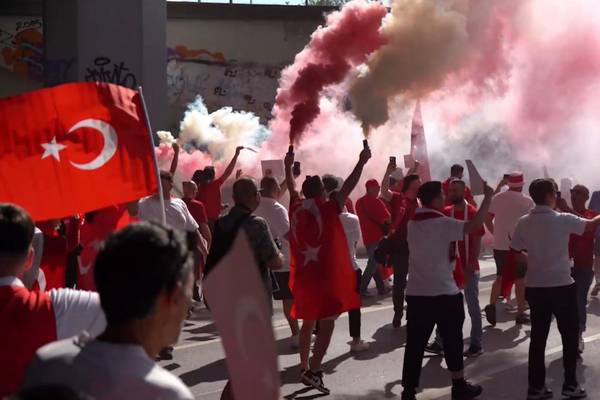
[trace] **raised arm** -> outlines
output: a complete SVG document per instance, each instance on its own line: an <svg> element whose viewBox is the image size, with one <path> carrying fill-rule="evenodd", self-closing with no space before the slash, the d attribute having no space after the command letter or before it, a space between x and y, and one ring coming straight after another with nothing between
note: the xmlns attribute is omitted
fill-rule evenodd
<svg viewBox="0 0 600 400"><path fill-rule="evenodd" d="M285 182L288 190L290 194L290 202L299 197L299 193L296 190L295 185L295 181L292 172L292 168L294 161L294 155L293 151L288 151L285 156L284 160L285 176Z"/></svg>
<svg viewBox="0 0 600 400"><path fill-rule="evenodd" d="M371 152L369 148L364 148L361 152L357 163L355 167L351 173L344 182L340 190L336 195L336 200L340 208L343 209L344 205L350 194L356 186L359 180L362 173L363 168L366 163L371 157Z"/></svg>
<svg viewBox="0 0 600 400"><path fill-rule="evenodd" d="M177 170L180 147L177 142L173 142L172 146L174 153L174 154L169 171L172 175L175 174L176 170Z"/></svg>
<svg viewBox="0 0 600 400"><path fill-rule="evenodd" d="M489 215L489 209L493 195L494 195L494 190L484 182L484 199L482 203L473 220L466 223L464 229L465 234L470 234L474 232L480 228L484 222L484 219Z"/></svg>
<svg viewBox="0 0 600 400"><path fill-rule="evenodd" d="M390 201L392 197L392 193L389 189L389 181L391 173L396 169L395 165L390 162L387 167L381 182L381 195L385 200Z"/></svg>
<svg viewBox="0 0 600 400"><path fill-rule="evenodd" d="M234 170L238 158L241 151L244 147L242 146L238 146L232 159L226 168L223 173L219 178L220 181L223 182L227 180L230 177Z"/></svg>
<svg viewBox="0 0 600 400"><path fill-rule="evenodd" d="M485 226L489 232L493 235L494 233L494 214L492 214L488 212L488 213L485 218Z"/></svg>

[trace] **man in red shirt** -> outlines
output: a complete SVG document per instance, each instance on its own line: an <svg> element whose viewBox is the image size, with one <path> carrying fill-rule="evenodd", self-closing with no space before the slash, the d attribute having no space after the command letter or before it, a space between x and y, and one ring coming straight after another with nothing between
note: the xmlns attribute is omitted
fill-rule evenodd
<svg viewBox="0 0 600 400"><path fill-rule="evenodd" d="M185 181L182 183L183 195L182 201L183 200L195 221L198 223L200 232L207 242L207 248L210 248L212 238L210 229L208 225L208 217L203 203L195 199L197 195L197 186L195 182L191 181Z"/></svg>
<svg viewBox="0 0 600 400"><path fill-rule="evenodd" d="M34 226L32 220L24 210L14 205L0 203L0 328L0 378L0 399L15 392L21 383L27 365L38 348L50 342L80 334L85 329L93 338L104 329L106 322L100 306L100 299L96 293L61 288L51 290L47 292L31 291L25 287L20 279L33 262L34 252L32 245Z"/></svg>
<svg viewBox="0 0 600 400"><path fill-rule="evenodd" d="M243 146L238 146L232 159L220 177L215 180L215 171L213 166L208 166L201 170L196 170L193 175L192 180L196 183L198 191L195 199L202 202L206 210L209 224L212 230L214 223L221 213L221 187L226 180L230 177L234 170L238 158Z"/></svg>
<svg viewBox="0 0 600 400"><path fill-rule="evenodd" d="M482 354L482 325L481 310L479 302L479 271L480 269L478 260L481 248L482 237L485 233L485 229L482 225L479 229L470 234L465 237L466 239L457 244L459 265L457 267L462 268L464 279L464 295L471 321L470 348L464 353L468 357L476 357ZM455 179L449 183L448 197L452 205L445 207L444 213L448 216L464 222L472 221L477 213L477 209L472 205L468 203L465 197L467 188L465 182L459 179Z"/></svg>
<svg viewBox="0 0 600 400"><path fill-rule="evenodd" d="M449 186L452 181L456 179L461 180L463 179L464 171L464 167L459 164L455 164L451 166L450 177L443 182L442 185L443 192L446 200L445 202L445 206L449 206L452 205L449 198ZM477 205L475 201L471 191L469 187L465 183L464 199L471 205L476 207Z"/></svg>
<svg viewBox="0 0 600 400"><path fill-rule="evenodd" d="M402 318L404 314L404 293L406 286L408 271L408 246L406 238L407 226L409 221L415 214L418 207L417 194L421 184L421 178L416 174L408 174L403 180L401 193L391 191L389 188L389 179L384 177L381 189L381 195L383 199L389 202L391 211L392 231L391 239L393 242L393 252L391 258L394 273L393 294L394 314L392 325L396 328L400 327ZM395 169L395 165L389 164L387 170L387 175L391 174Z"/></svg>
<svg viewBox="0 0 600 400"><path fill-rule="evenodd" d="M359 219L363 242L367 250L368 262L362 277L360 291L361 295L366 295L368 290L368 286L372 278L375 280L377 290L380 295L385 293L385 286L382 277L377 273L377 263L374 258L374 254L378 243L383 236L387 234L391 222L391 218L390 214L382 200L378 198L380 190L379 183L374 179L366 181L366 194L356 201L357 214Z"/></svg>
<svg viewBox="0 0 600 400"><path fill-rule="evenodd" d="M594 277L594 256L598 257L600 255L594 253L594 243L596 239L596 232L592 231L587 231L582 235L571 235L569 243L569 249L570 255L573 260L573 270L572 274L576 286L578 301L578 308L580 327L580 335L586 330L586 325L587 315L586 310L588 293ZM589 189L582 185L576 185L571 190L571 199L573 207L572 213L586 219L592 219L599 214L595 211L587 208L586 205L590 197ZM583 352L583 341L581 335L580 338L580 352Z"/></svg>

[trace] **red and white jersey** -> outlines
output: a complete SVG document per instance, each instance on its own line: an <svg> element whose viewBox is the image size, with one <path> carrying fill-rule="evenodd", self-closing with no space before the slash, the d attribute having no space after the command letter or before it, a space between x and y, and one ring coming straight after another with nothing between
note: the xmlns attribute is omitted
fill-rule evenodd
<svg viewBox="0 0 600 400"><path fill-rule="evenodd" d="M29 291L17 277L5 277L0 279L0 349L0 359L7 361L0 364L0 398L12 393L18 389L26 367L38 348L50 342L80 334L83 331L87 331L93 338L102 332L106 325L104 314L100 306L100 300L97 293L67 289L54 289L47 292Z"/></svg>

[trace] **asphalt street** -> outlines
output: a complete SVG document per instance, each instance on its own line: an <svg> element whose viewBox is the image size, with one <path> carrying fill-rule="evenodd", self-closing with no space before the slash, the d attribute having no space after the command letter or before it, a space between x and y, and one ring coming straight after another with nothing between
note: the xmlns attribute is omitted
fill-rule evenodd
<svg viewBox="0 0 600 400"><path fill-rule="evenodd" d="M400 398L402 365L406 333L405 326L395 330L391 324L393 313L391 296L366 298L362 312L362 336L372 347L363 353L351 353L349 348L348 319L344 314L338 319L331 346L324 360L325 383L331 390L330 399L375 399ZM530 327L515 325L514 312L501 305L498 309L498 325L492 329L484 319L484 354L478 358L465 360L467 378L484 386L484 394L479 398L488 400L525 399L527 387L527 362ZM197 399L214 400L219 398L228 376L222 346L209 312L203 308L198 308L186 323L179 342L176 346L173 360L160 362L161 365L180 377L191 389ZM299 383L299 356L290 347L290 332L277 301L273 319L278 348L282 385L282 396L288 399L313 399L324 396L314 390L309 390ZM586 345L580 370L580 381L588 391L588 399L600 399L600 301L593 298L588 307L588 329L584 336ZM441 400L450 398L450 382L443 357L429 356L424 360L421 383L423 390L418 399ZM547 344L547 385L555 391L555 398L559 398L562 381L562 352L560 336L554 323ZM487 303L495 272L493 260L484 257L481 266L480 301L482 305ZM468 343L470 323L468 313L464 326L465 343Z"/></svg>

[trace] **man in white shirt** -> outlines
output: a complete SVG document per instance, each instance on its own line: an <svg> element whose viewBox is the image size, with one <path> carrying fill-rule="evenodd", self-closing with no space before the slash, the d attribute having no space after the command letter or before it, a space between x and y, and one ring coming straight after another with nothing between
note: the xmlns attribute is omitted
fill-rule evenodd
<svg viewBox="0 0 600 400"><path fill-rule="evenodd" d="M519 218L528 213L534 206L533 201L522 193L524 184L524 177L522 173L516 172L510 174L507 178L508 190L495 195L492 201L485 225L494 237L494 257L497 268L497 275L492 287L489 304L485 308L486 319L492 326L496 326L496 304L502 290L502 276L509 254L510 241ZM520 324L529 323L529 319L525 313L526 307L524 292L524 278L527 264L517 263L516 268L516 274L515 289L517 301L517 309L516 322Z"/></svg>
<svg viewBox="0 0 600 400"><path fill-rule="evenodd" d="M281 300L283 305L284 314L291 329L291 347L296 349L299 348L299 328L298 321L291 316L291 309L293 302L293 297L289 285L290 270L289 269L289 243L287 235L289 234L290 224L287 209L276 200L280 197L280 186L275 178L271 176L262 177L260 184L261 201L254 214L265 219L275 242L278 245L283 257L283 265L281 269L272 272L278 286L273 292L273 296L274 300Z"/></svg>
<svg viewBox="0 0 600 400"><path fill-rule="evenodd" d="M554 211L558 194L552 181L548 179L537 179L530 184L529 192L537 207L518 221L511 243L511 248L519 253L518 257L523 261L527 258L528 266L526 277L526 297L531 309L531 340L529 354L529 379L528 400L550 399L553 393L545 387L545 350L548 333L554 315L562 338L563 350L564 380L562 395L570 399L578 399L586 397L586 392L578 385L576 373L579 331L579 322L576 287L571 276L571 263L569 257L569 239L572 234L581 235L586 231L593 231L600 226L600 216L590 220L566 213L561 213ZM527 257L519 252L527 252Z"/></svg>
<svg viewBox="0 0 600 400"><path fill-rule="evenodd" d="M483 392L481 386L469 384L464 378L463 365L463 341L462 328L465 316L464 312L463 297L453 277L454 261L456 254L456 242L463 240L464 236L472 233L481 228L492 198L493 190L485 184L485 197L480 209L472 220L466 222L445 216L442 212L444 201L441 181L431 181L422 185L417 193L423 207L418 209L413 219L408 223L407 236L409 251L409 271L406 291L407 313L407 338L402 377L403 391L401 400L416 400L416 391L419 386L420 375L425 348L435 325L438 326L443 343L446 363L452 378L452 400L473 400Z"/></svg>
<svg viewBox="0 0 600 400"><path fill-rule="evenodd" d="M52 343L40 349L29 367L23 384L24 388L50 384L66 385L97 400L110 399L193 399L193 395L181 380L156 364L153 360L162 348L177 341L190 302L193 282L193 259L182 233L155 223L143 222L130 225L110 236L96 258L95 279L108 326L96 340L80 337Z"/></svg>
<svg viewBox="0 0 600 400"><path fill-rule="evenodd" d="M356 273L357 281L357 292L360 293L360 284L362 280L362 272L358 265L356 257L356 248L357 244L360 239L360 224L358 216L349 212L345 206L339 216L345 235L353 267ZM352 352L361 352L369 349L370 345L361 339L361 309L357 308L348 311L349 325L349 333L352 340L350 343L350 348Z"/></svg>

